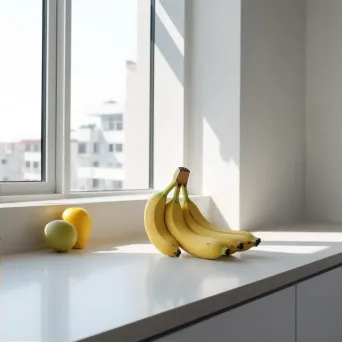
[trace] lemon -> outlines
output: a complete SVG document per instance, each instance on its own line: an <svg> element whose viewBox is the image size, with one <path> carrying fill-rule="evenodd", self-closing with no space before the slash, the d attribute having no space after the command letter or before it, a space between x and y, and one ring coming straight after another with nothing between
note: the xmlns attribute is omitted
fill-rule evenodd
<svg viewBox="0 0 342 342"><path fill-rule="evenodd" d="M82 208L68 208L63 212L62 217L63 220L71 224L76 228L77 234L77 240L73 248L78 249L83 249L86 245L89 239L92 224L90 216L86 210Z"/></svg>

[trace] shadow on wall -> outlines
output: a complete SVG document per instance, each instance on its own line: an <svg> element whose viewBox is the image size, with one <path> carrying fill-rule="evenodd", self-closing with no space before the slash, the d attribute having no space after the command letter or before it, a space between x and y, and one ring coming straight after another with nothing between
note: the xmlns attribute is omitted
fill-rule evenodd
<svg viewBox="0 0 342 342"><path fill-rule="evenodd" d="M203 190L203 155L206 155L205 175L212 174L221 178L232 163L238 167L239 163L239 131L234 128L238 125L236 112L238 109L235 104L236 83L227 81L227 64L234 60L229 49L229 44L222 44L222 53L217 55L218 42L216 32L222 31L222 23L227 21L226 11L222 11L221 18L217 16L217 9L212 9L216 15L207 14L204 24L205 28L200 31L201 48L206 50L205 54L199 56L193 45L198 36L186 36L185 32L194 32L192 0L156 0L155 23L155 45L167 62L176 78L184 88L185 113L192 113L186 116L185 129L191 126L191 133L184 132L187 146L191 146L191 155L186 155L185 159L189 168L193 170L192 180L189 184L190 191L201 194ZM216 178L209 187L215 189L215 193L220 193L220 189ZM235 36L228 30L221 35L233 40ZM229 221L220 214L220 222L226 226L230 226ZM186 48L183 52L178 43L181 38L183 46L186 39ZM193 91L197 93L196 102L191 101ZM217 161L221 162L222 170L217 170ZM208 82L196 82L198 76ZM190 57L192 53L197 53L195 59ZM192 79L191 86L186 83ZM201 98L197 94L206 94ZM215 163L209 163L212 157ZM207 147L213 145L212 151ZM204 130L206 134L204 142ZM209 5L207 10L211 10Z"/></svg>
<svg viewBox="0 0 342 342"><path fill-rule="evenodd" d="M157 0L155 15L155 42L156 46L159 50L170 67L170 68L182 86L184 87L184 52L182 50L181 46L177 46L176 42L179 34L183 44L184 44L184 6L183 4L184 0L161 0L159 3Z"/></svg>
<svg viewBox="0 0 342 342"><path fill-rule="evenodd" d="M192 40L187 39L185 35L191 25L191 17L187 11L186 7L192 1L188 0L156 0L155 15L155 47L161 54L169 66L171 71L177 79L184 92L184 110L186 116L184 126L186 131L188 126L192 128L191 134L185 134L185 144L192 147L192 155L185 155L185 165L192 170L191 179L189 183L189 190L194 193L202 193L202 189L203 177L202 173L203 151L203 117L201 112L197 111L192 108L189 100L192 96L193 87L186 84L191 79L192 67L189 62L193 60L191 57L192 49ZM184 41L186 40L186 49L184 49ZM205 105L205 99L203 99L203 105ZM191 115L186 115L187 113L191 113Z"/></svg>

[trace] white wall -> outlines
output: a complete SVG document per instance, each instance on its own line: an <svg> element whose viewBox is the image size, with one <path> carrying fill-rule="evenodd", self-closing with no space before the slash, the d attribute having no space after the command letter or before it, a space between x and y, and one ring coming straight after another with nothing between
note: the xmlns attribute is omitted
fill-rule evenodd
<svg viewBox="0 0 342 342"><path fill-rule="evenodd" d="M304 210L304 169L305 113L305 0L242 0L241 107L241 163L240 167L241 193L241 229L255 228L267 224L297 220L301 218Z"/></svg>
<svg viewBox="0 0 342 342"><path fill-rule="evenodd" d="M154 183L155 189L163 189L171 182L172 176L178 166L183 166L184 162L183 148L184 140L184 129L183 127L184 115L184 12L185 4L187 0L156 0L155 33L154 80Z"/></svg>
<svg viewBox="0 0 342 342"><path fill-rule="evenodd" d="M187 164L192 171L189 187L194 192L212 196L211 218L223 226L234 228L251 229L276 222L295 221L302 217L304 206L304 190L305 68L305 0L213 0L192 0L187 3L186 70L185 96L187 120Z"/></svg>
<svg viewBox="0 0 342 342"><path fill-rule="evenodd" d="M190 192L207 194L212 197L212 209L210 215L218 223L224 226L239 227L239 177L240 151L240 31L241 23L240 0L186 0L186 7L185 89L186 130L186 145L187 149L186 164L192 172L189 184Z"/></svg>
<svg viewBox="0 0 342 342"><path fill-rule="evenodd" d="M307 0L307 85L306 104L307 112L306 117L307 135L306 144L307 148L306 161L307 168L306 191L306 210L308 219L313 219L342 222L342 132L342 37L342 0Z"/></svg>

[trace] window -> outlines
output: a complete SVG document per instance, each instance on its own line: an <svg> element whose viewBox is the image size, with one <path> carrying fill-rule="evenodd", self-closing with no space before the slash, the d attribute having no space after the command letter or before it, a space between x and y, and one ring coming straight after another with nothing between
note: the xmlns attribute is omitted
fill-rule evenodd
<svg viewBox="0 0 342 342"><path fill-rule="evenodd" d="M3 169L0 180L7 178L6 184L0 184L0 196L12 195L57 194L67 195L73 191L130 189L149 189L152 181L150 166L153 162L150 156L152 136L153 85L154 75L151 63L154 52L154 44L150 45L153 32L151 28L151 0L76 0L70 1L50 0L16 0L2 2L0 13L0 39L1 45L0 62L0 151L6 151L6 146L11 145L11 157L4 152L0 158L8 157L8 167ZM116 175L111 175L96 169L96 179L89 168L109 165L119 170L111 170ZM125 162L125 168L122 167L121 157ZM126 153L116 157L114 153ZM99 161L93 162L94 157Z"/></svg>
<svg viewBox="0 0 342 342"><path fill-rule="evenodd" d="M114 119L112 118L113 119L108 119L107 124L106 130L110 130L108 131L114 130L115 125L114 124Z"/></svg>
<svg viewBox="0 0 342 342"><path fill-rule="evenodd" d="M48 24L47 18L49 14L45 10L45 0L16 0L14 1L1 1L0 20L0 42L1 47L0 66L0 118L1 122L0 129L0 145L5 146L11 143L12 147L18 152L5 177L7 181L14 184L6 184L2 189L3 193L20 191L22 187L21 183L15 184L13 183L26 180L31 181L39 181L43 183L34 187L48 189L45 171L35 178L25 177L23 171L16 167L24 162L24 152L32 151L31 147L42 142L47 147L45 139L47 132L45 124L45 117L47 113L46 103L48 98L46 73L51 59L45 57L51 45L51 40L47 38ZM51 112L51 118L55 115Z"/></svg>
<svg viewBox="0 0 342 342"><path fill-rule="evenodd" d="M94 144L91 151L107 158L102 165L108 165L111 161L115 169L115 160L108 160L106 153L125 153L124 158L127 166L124 170L119 162L117 169L121 168L123 172L114 177L122 177L125 181L121 188L108 179L109 176L104 174L98 186L102 190L114 190L119 188L132 189L148 189L150 185L149 172L150 136L150 33L150 22L151 0L108 0L104 1L92 0L72 0L71 58L71 106L70 111L72 131L76 140L82 136L90 144ZM81 177L71 177L71 190L80 190L83 183L82 177L87 177L87 171L77 173ZM83 163L79 162L77 153L71 147L71 170L78 164L81 172ZM92 123L96 125L94 129L86 135L79 127ZM82 156L89 159L92 166L92 155Z"/></svg>
<svg viewBox="0 0 342 342"><path fill-rule="evenodd" d="M106 121L105 130L112 131L119 131L123 130L123 126L122 122L114 119L115 118L111 118Z"/></svg>
<svg viewBox="0 0 342 342"><path fill-rule="evenodd" d="M86 152L86 144L84 143L79 143L78 146L78 153L81 154L85 154Z"/></svg>
<svg viewBox="0 0 342 342"><path fill-rule="evenodd" d="M116 130L119 131L123 130L123 126L122 122L117 122L116 126Z"/></svg>
<svg viewBox="0 0 342 342"><path fill-rule="evenodd" d="M123 188L123 182L121 181L113 181L112 184L113 189L115 189L119 190Z"/></svg>
<svg viewBox="0 0 342 342"><path fill-rule="evenodd" d="M94 154L99 153L99 144L98 143L94 143L93 146L93 152L96 153Z"/></svg>
<svg viewBox="0 0 342 342"><path fill-rule="evenodd" d="M100 183L100 180L98 179L92 179L92 188L98 188Z"/></svg>
<svg viewBox="0 0 342 342"><path fill-rule="evenodd" d="M1 159L1 165L7 165L7 159Z"/></svg>
<svg viewBox="0 0 342 342"><path fill-rule="evenodd" d="M123 144L115 144L115 151L118 152L122 152L123 150Z"/></svg>

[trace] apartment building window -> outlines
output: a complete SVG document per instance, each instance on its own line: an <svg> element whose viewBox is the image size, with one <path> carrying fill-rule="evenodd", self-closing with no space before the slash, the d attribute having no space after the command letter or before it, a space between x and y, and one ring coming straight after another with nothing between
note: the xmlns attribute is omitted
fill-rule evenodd
<svg viewBox="0 0 342 342"><path fill-rule="evenodd" d="M116 125L116 130L119 131L123 130L123 123L121 122L117 122Z"/></svg>
<svg viewBox="0 0 342 342"><path fill-rule="evenodd" d="M100 190L114 190L114 184L109 176L104 173L103 178L90 179L87 169L95 156L94 167L105 167L111 161L115 169L123 168L121 163L115 163L115 153L125 153L122 157L126 165L132 165L132 170L115 171L116 189L125 186L125 190L136 189L146 190L152 187L152 136L153 113L154 47L154 28L153 21L155 0L117 0L113 1L83 0L64 1L54 0L9 0L2 3L0 13L0 38L1 42L0 89L1 96L0 107L0 160L8 156L3 152L10 143L13 147L13 162L3 176L10 180L1 186L1 196L44 194L68 195L81 189L87 191L95 187ZM140 164L135 163L129 161L138 159Z"/></svg>
<svg viewBox="0 0 342 342"><path fill-rule="evenodd" d="M113 117L109 117L111 118L106 118L104 128L104 130L109 131L119 131L123 129L122 121L120 121L120 119Z"/></svg>
<svg viewBox="0 0 342 342"><path fill-rule="evenodd" d="M107 120L106 130L110 130L108 131L114 130L115 125L114 120L113 118Z"/></svg>
<svg viewBox="0 0 342 342"><path fill-rule="evenodd" d="M86 143L79 143L78 146L78 153L81 154L85 154L86 152Z"/></svg>
<svg viewBox="0 0 342 342"><path fill-rule="evenodd" d="M99 163L100 162L97 161L93 162L93 167L99 167Z"/></svg>
<svg viewBox="0 0 342 342"><path fill-rule="evenodd" d="M115 144L115 152L123 152L123 144Z"/></svg>
<svg viewBox="0 0 342 342"><path fill-rule="evenodd" d="M95 154L99 153L99 143L94 143L93 146L93 151Z"/></svg>
<svg viewBox="0 0 342 342"><path fill-rule="evenodd" d="M92 179L92 188L94 188L94 189L99 187L100 181L99 179Z"/></svg>
<svg viewBox="0 0 342 342"><path fill-rule="evenodd" d="M112 185L113 189L121 190L123 187L123 183L122 181L118 181L116 180L112 182Z"/></svg>

